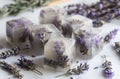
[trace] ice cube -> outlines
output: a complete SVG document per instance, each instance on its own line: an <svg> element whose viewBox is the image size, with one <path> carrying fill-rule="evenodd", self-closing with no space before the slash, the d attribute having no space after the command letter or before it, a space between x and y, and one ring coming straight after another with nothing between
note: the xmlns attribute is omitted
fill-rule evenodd
<svg viewBox="0 0 120 79"><path fill-rule="evenodd" d="M33 47L37 47L36 46L39 48L43 48L45 44L49 39L59 37L63 37L62 33L54 26L56 25L50 24L42 24L40 25L34 26L33 28L32 35L34 40L32 44Z"/></svg>
<svg viewBox="0 0 120 79"><path fill-rule="evenodd" d="M64 15L65 17L67 13L64 11L65 10L59 7L54 7L56 8L52 7L47 7L42 9L41 8L40 15L40 19L39 17L40 23L41 24L47 24L52 23L56 25L58 25L55 23L58 23L59 24L64 17L65 19Z"/></svg>
<svg viewBox="0 0 120 79"><path fill-rule="evenodd" d="M76 50L78 55L76 55L80 58L84 59L88 59L92 58L96 55L102 50L103 46L103 38L97 35L90 32L90 33L84 30L79 30L79 32L73 34L73 38L77 39L76 40Z"/></svg>
<svg viewBox="0 0 120 79"><path fill-rule="evenodd" d="M76 30L81 29L81 30L85 30L91 32L92 30L95 34L96 33L95 29L96 30L94 27L93 29L93 21L90 19L86 17L79 15L72 15L70 16L66 16L68 17L63 20L62 21L61 26L63 27L61 27L63 30L63 34L66 36L71 37L72 33L76 32ZM66 31L67 30L69 31ZM98 31L99 30L97 30L97 31Z"/></svg>
<svg viewBox="0 0 120 79"><path fill-rule="evenodd" d="M44 50L44 54L45 60L44 61L45 65L53 67L59 67L57 68L65 67L69 67L73 61L74 61L76 57L75 48L75 39L67 38L53 38L55 39L50 39L46 44Z"/></svg>
<svg viewBox="0 0 120 79"><path fill-rule="evenodd" d="M28 46L28 48L30 44L29 39L29 34L30 32L29 27L30 27L34 24L32 22L27 19L22 17L22 18L12 20L7 22L6 25L6 30L7 38L8 42L13 44L18 45L22 47L23 45L23 47L26 46L24 47Z"/></svg>

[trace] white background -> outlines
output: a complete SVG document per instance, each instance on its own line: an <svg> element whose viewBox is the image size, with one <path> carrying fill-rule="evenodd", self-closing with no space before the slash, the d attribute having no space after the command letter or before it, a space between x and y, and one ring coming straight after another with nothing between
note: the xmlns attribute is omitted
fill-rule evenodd
<svg viewBox="0 0 120 79"><path fill-rule="evenodd" d="M96 56L93 59L89 60L79 60L79 62L88 61L88 62L90 66L90 68L88 72L85 72L85 73L78 76L71 76L75 79L107 79L103 77L102 70L104 69L100 68L95 70L93 68L97 66L101 66L101 64L102 64L104 60L101 57L101 56L106 55L108 60L110 60L112 62L113 66L113 70L115 73L115 77L114 75L113 79L120 79L120 56L117 54L115 52L112 48L111 45L116 41L120 41L120 32L118 32L118 33L114 40L110 41L112 42L108 44L104 44L104 47L102 51ZM38 8L39 9L35 9L34 12L26 12L22 13L17 16L12 16L5 18L0 18L0 45L5 46L7 45L6 38L6 21L19 18L20 17L25 17L32 21L33 22L37 24L40 24L38 23L39 19L38 20L39 16L39 13L40 9ZM63 72L55 71L43 69L42 66L42 58L38 53L39 57L38 55L35 59L34 57L34 62L38 65L39 65L39 70L43 72L45 74L42 76L40 76L35 73L31 71L21 70L21 73L24 74L24 78L22 79L70 79L70 75L69 77L63 77L65 76L57 78L54 77L60 74L65 73ZM115 19L113 20L109 23L107 23L100 28L102 31L101 35L106 35L107 33L115 28L119 28L120 30L120 20L117 20ZM8 73L4 71L1 68L0 71L0 79L14 79L14 77ZM13 64L15 67L15 61L16 63L19 56L14 56L9 58L8 58L4 61L8 61L6 62ZM71 2L69 2L69 3L76 2L74 3L79 2L83 2L87 3L91 4L90 3L98 1L99 0L71 0ZM0 0L0 6L1 8L4 4L8 4L12 1L10 0ZM33 58L30 57L31 54L28 52L26 52L26 56L29 58L33 59ZM76 66L76 64L73 64L73 66ZM37 53L35 51L34 54L36 54ZM69 4L67 3L65 3L65 4Z"/></svg>

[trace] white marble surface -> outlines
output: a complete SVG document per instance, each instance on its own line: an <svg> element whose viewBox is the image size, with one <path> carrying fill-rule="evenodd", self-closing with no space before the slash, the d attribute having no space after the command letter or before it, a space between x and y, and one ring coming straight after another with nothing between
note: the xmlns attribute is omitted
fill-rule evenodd
<svg viewBox="0 0 120 79"><path fill-rule="evenodd" d="M78 76L71 76L75 79L107 79L103 77L102 70L104 69L100 68L95 70L93 68L97 66L101 66L102 62L103 64L103 59L101 57L102 55L106 55L108 60L110 60L111 61L113 65L113 69L115 73L115 77L114 75L113 79L119 79L120 77L120 55L119 57L111 47L112 44L116 41L120 41L120 32L118 32L118 33L114 40L110 41L112 42L108 44L104 44L104 48L103 49L97 56L90 60L79 60L79 63L84 61L88 61L88 62L90 66L90 67L89 71L85 73ZM57 78L54 77L60 74L65 72L63 72L55 71L43 69L42 66L42 57L44 56L42 56L38 54L37 54L38 56L34 58L34 61L35 63L39 65L39 70L43 72L45 74L42 76L40 76L35 73L31 71L21 70L21 74L22 73L24 74L24 78L22 79L70 79L70 75L69 77L63 77L65 76ZM5 18L0 18L0 45L2 45L6 46L7 44L6 39L5 41L6 37L6 21L14 19L21 17L25 17L32 21L33 22L37 24L38 24L38 19L40 8L36 9L35 8L34 12L26 12L22 13L17 16L12 16ZM106 35L107 33L115 28L119 28L120 30L120 20L117 20L115 19L113 20L109 23L107 23L100 28L102 31L101 35ZM0 70L0 79L14 79L14 77L8 73L1 69ZM17 62L17 60L19 56L12 56L14 57L10 57L4 60L14 65L15 66L17 66L13 63ZM99 0L73 0L70 2L68 3L75 2L82 2L89 3L94 2ZM0 7L1 7L5 4L7 4L11 2L13 0L0 0ZM28 58L33 59L33 58L30 57L31 53L27 52L25 54ZM73 64L73 66L76 66L76 64ZM36 52L33 53L36 54ZM66 2L65 4L67 4Z"/></svg>

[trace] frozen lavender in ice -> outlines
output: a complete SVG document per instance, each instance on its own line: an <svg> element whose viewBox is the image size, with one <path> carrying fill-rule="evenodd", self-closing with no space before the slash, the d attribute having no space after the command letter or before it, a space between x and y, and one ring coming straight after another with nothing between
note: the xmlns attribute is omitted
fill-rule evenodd
<svg viewBox="0 0 120 79"><path fill-rule="evenodd" d="M27 19L22 17L22 18L12 20L7 22L6 24L6 28L7 40L11 43L15 44L16 45L20 45L22 47L30 46L30 38L29 40L30 33L30 29L29 28L34 24L32 22Z"/></svg>
<svg viewBox="0 0 120 79"><path fill-rule="evenodd" d="M53 38L55 39L50 39L45 46L44 53L45 58L44 61L45 65L51 66L52 67L57 68L61 67L64 68L68 67L71 63L72 62L74 61L75 57L75 40L74 39L66 38Z"/></svg>
<svg viewBox="0 0 120 79"><path fill-rule="evenodd" d="M79 54L79 57L85 59L91 58L98 54L102 49L103 45L103 38L91 32L88 32L84 30L77 30L79 31L73 34L73 38L77 39L76 40L76 46L77 54Z"/></svg>
<svg viewBox="0 0 120 79"><path fill-rule="evenodd" d="M88 31L92 31L93 27L92 28L93 25L92 20L83 16L79 15L70 15L72 16L67 16L67 18L63 19L61 25L62 31L65 36L67 36L71 37L73 32L74 32L78 29L87 30ZM67 30L67 31L66 32L66 30Z"/></svg>
<svg viewBox="0 0 120 79"><path fill-rule="evenodd" d="M56 8L52 7L47 7L45 8L40 10L40 17L39 18L40 24L45 24L54 23L54 21L58 22L62 22L61 21L64 17L66 14L66 13L63 9L59 7L54 7Z"/></svg>
<svg viewBox="0 0 120 79"><path fill-rule="evenodd" d="M32 43L33 47L35 45L38 47L43 48L45 44L46 44L49 39L59 37L63 37L63 36L59 30L52 24L40 24L42 25L34 26L32 33L33 42Z"/></svg>

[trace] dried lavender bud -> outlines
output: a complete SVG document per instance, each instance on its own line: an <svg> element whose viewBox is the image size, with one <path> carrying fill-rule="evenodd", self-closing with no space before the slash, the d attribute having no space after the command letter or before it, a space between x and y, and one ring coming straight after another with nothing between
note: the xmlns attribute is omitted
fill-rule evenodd
<svg viewBox="0 0 120 79"><path fill-rule="evenodd" d="M20 71L21 70L17 70L15 66L14 68L13 66L9 64L4 61L0 61L0 67L3 67L1 68L7 71L12 74L19 79L22 79L23 77L24 76L19 73Z"/></svg>
<svg viewBox="0 0 120 79"><path fill-rule="evenodd" d="M86 63L80 63L80 65L75 68L71 69L70 69L65 73L61 75L55 77L65 76L74 75L79 75L83 73L84 71L88 71L89 67L90 66Z"/></svg>
<svg viewBox="0 0 120 79"><path fill-rule="evenodd" d="M29 49L29 47L27 48L22 48L22 49L19 47L15 47L8 50L4 51L0 54L0 59L6 59L8 57L20 54L20 51L23 50Z"/></svg>
<svg viewBox="0 0 120 79"><path fill-rule="evenodd" d="M119 30L120 29L114 29L114 30L110 32L110 33L105 36L104 41L105 42L110 42L110 40L114 38Z"/></svg>
<svg viewBox="0 0 120 79"><path fill-rule="evenodd" d="M0 54L0 58L2 59L6 59L6 58L14 55L18 55L20 50L20 48L18 47L14 47L16 48L13 48L9 50L5 51Z"/></svg>
<svg viewBox="0 0 120 79"><path fill-rule="evenodd" d="M103 25L105 23L103 22L108 22L112 19L117 17L120 16L119 10L120 8L119 4L120 2L119 0L111 1L112 0L108 0L106 1L101 1L96 3L89 6L85 4L77 4L76 6L74 5L68 5L68 10L67 11L68 15L77 14L83 15L84 16L88 16L86 17L93 19L91 20L95 20L93 23L94 27L98 27ZM98 21L97 19L99 19L100 18L102 19Z"/></svg>
<svg viewBox="0 0 120 79"><path fill-rule="evenodd" d="M106 60L106 56L103 57L105 57L105 61L102 65L103 69L104 67L103 74L104 76L109 79L112 79L114 75L114 72L112 70L112 66L111 68L112 65L110 61Z"/></svg>
<svg viewBox="0 0 120 79"><path fill-rule="evenodd" d="M42 76L42 73L36 69L36 66L31 60L27 59L22 55L21 54L20 59L17 60L19 61L18 66L22 67L20 68L25 68L23 69L34 71L35 70L41 74Z"/></svg>

